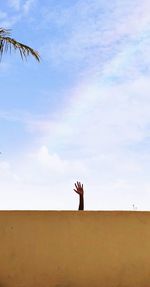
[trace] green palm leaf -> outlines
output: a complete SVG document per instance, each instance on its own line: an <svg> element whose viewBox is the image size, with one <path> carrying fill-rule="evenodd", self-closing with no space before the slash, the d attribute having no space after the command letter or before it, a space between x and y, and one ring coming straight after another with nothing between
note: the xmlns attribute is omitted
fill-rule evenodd
<svg viewBox="0 0 150 287"><path fill-rule="evenodd" d="M30 47L26 45L21 43L10 37L10 30L6 29L0 28L0 58L6 52L11 52L12 48L15 50L18 50L20 53L21 59L26 58L30 55L31 55L38 61L40 61L40 58L39 53Z"/></svg>

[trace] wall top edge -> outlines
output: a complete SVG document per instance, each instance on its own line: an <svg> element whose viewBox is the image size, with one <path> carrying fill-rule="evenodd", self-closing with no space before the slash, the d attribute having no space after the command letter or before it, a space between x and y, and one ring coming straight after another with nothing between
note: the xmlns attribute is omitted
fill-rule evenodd
<svg viewBox="0 0 150 287"><path fill-rule="evenodd" d="M103 214L150 214L150 211L139 211L117 210L86 210L82 211L74 210L0 210L0 214L5 213L12 213L29 214L36 214L38 213L43 214L41 213L45 214L49 213L50 214L58 213L69 214Z"/></svg>

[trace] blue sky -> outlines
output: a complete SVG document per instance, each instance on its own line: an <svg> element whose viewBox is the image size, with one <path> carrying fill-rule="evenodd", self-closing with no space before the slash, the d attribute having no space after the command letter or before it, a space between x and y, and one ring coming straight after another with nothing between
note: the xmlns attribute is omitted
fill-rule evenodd
<svg viewBox="0 0 150 287"><path fill-rule="evenodd" d="M150 17L149 13L150 5L149 0L121 0L104 1L100 0L87 1L17 0L7 0L0 4L0 27L11 28L13 37L39 51L41 58L40 65L31 57L22 62L18 53L5 54L0 64L0 81L1 85L0 102L0 149L2 153L0 160L0 209L78 209L78 197L73 192L73 184L78 180L83 182L85 187L85 209L90 210L133 210L133 204L139 210L150 210L150 179L149 175L150 165L150 114L149 110L150 104Z"/></svg>

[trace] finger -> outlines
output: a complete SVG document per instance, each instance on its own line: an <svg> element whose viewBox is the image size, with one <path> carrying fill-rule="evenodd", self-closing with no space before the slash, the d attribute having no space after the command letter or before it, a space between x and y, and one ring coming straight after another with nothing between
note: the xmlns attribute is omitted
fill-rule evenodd
<svg viewBox="0 0 150 287"><path fill-rule="evenodd" d="M81 185L79 181L78 183L78 187L81 187Z"/></svg>
<svg viewBox="0 0 150 287"><path fill-rule="evenodd" d="M80 193L78 191L74 189L74 191L78 194Z"/></svg>
<svg viewBox="0 0 150 287"><path fill-rule="evenodd" d="M75 186L77 190L77 184L75 182Z"/></svg>

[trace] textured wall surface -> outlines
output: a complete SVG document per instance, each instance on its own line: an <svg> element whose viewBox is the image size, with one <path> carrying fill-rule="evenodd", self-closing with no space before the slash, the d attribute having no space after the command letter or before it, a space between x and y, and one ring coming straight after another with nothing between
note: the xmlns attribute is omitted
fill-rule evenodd
<svg viewBox="0 0 150 287"><path fill-rule="evenodd" d="M145 287L150 286L150 212L130 212L70 211L0 211L0 287L63 287L89 286L94 287L130 287Z"/></svg>

